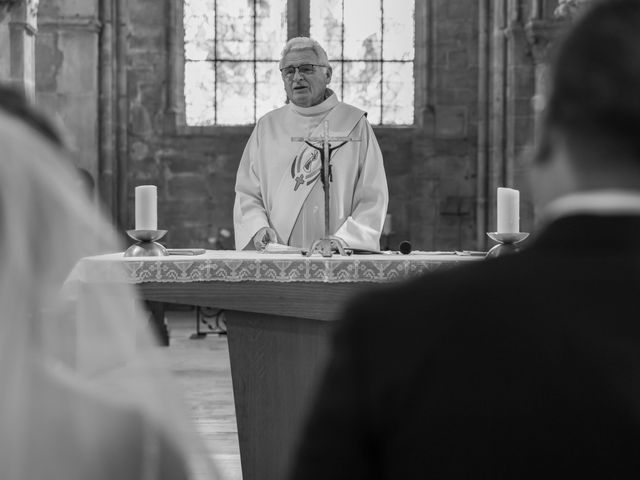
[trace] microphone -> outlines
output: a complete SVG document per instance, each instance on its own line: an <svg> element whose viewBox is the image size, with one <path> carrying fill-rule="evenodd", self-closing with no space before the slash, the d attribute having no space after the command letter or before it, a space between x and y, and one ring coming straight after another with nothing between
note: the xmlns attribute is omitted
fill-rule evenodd
<svg viewBox="0 0 640 480"><path fill-rule="evenodd" d="M399 249L402 254L408 254L412 251L412 247L410 242L408 241L402 241L399 245Z"/></svg>

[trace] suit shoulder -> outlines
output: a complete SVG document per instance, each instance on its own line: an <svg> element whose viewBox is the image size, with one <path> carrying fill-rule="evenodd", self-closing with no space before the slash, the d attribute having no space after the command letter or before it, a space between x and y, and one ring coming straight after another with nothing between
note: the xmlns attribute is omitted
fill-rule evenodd
<svg viewBox="0 0 640 480"><path fill-rule="evenodd" d="M512 282L514 278L527 272L530 261L529 256L524 253L500 258L460 263L452 266L442 265L436 270L420 276L408 282L408 289L424 291L432 290L443 296L447 294L454 296L465 293L493 291L497 285L506 286Z"/></svg>
<svg viewBox="0 0 640 480"><path fill-rule="evenodd" d="M528 268L528 260L522 255L506 258L493 259L454 265L441 264L436 269L405 281L379 285L368 291L362 293L351 301L347 312L353 314L359 312L369 318L392 314L397 318L399 313L408 313L407 318L421 311L434 311L445 305L453 309L466 307L460 302L461 298L490 298L500 287L517 288L513 281L514 275L524 275Z"/></svg>

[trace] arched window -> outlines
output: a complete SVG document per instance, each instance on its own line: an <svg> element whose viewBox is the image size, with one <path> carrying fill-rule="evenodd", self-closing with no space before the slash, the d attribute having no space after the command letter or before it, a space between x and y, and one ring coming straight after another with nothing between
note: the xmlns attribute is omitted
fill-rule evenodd
<svg viewBox="0 0 640 480"><path fill-rule="evenodd" d="M177 49L182 57L180 63L184 68L177 80L181 122L186 127L250 125L267 112L284 104L285 96L278 65L281 50L288 38L303 35L317 39L326 49L333 68L333 77L330 87L337 92L339 98L368 112L370 122L375 125L412 125L414 121L414 78L415 0L183 0L177 21L181 20Z"/></svg>

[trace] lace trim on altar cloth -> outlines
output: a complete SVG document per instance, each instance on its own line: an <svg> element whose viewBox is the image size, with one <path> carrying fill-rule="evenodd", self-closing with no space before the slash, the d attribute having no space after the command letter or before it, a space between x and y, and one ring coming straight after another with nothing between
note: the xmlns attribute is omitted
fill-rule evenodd
<svg viewBox="0 0 640 480"><path fill-rule="evenodd" d="M465 257L420 259L402 256L392 260L364 259L354 258L336 261L336 259L293 258L275 259L264 256L263 258L214 259L210 258L169 260L166 257L158 260L153 259L120 261L116 260L110 261L84 259L76 267L70 278L84 282L94 283L116 281L136 284L149 282L172 283L206 281L239 282L250 281L275 282L313 282L328 283L351 282L385 282L404 279L471 260Z"/></svg>

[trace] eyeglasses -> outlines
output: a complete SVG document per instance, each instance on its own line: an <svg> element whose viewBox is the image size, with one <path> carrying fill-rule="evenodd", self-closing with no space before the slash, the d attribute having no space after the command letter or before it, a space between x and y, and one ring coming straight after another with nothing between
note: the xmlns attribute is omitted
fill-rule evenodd
<svg viewBox="0 0 640 480"><path fill-rule="evenodd" d="M290 78L294 76L296 70L302 75L307 75L315 73L315 67L326 67L326 65L308 64L303 64L298 66L289 66L281 68L280 70L283 76Z"/></svg>

